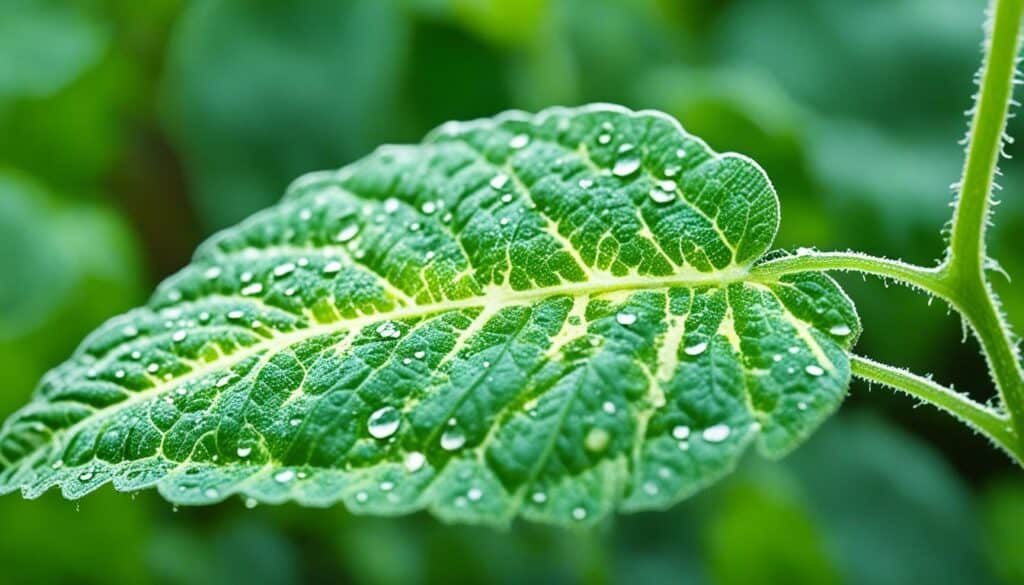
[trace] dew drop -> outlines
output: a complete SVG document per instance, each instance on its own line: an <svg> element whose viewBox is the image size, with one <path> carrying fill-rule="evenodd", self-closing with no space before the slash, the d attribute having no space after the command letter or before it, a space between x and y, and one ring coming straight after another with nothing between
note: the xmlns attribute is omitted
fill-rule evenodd
<svg viewBox="0 0 1024 585"><path fill-rule="evenodd" d="M400 425L401 419L401 413L393 407L389 406L385 406L373 412L370 416L367 423L369 432L374 438L383 439L390 437L396 432Z"/></svg>
<svg viewBox="0 0 1024 585"><path fill-rule="evenodd" d="M815 377L823 375L825 371L821 367L817 365L812 364L805 367L806 373L810 375Z"/></svg>
<svg viewBox="0 0 1024 585"><path fill-rule="evenodd" d="M851 329L846 325L837 325L832 327L831 327L829 331L832 335L843 336L849 335L851 333Z"/></svg>
<svg viewBox="0 0 1024 585"><path fill-rule="evenodd" d="M423 359L426 355L425 351L421 350L419 350L414 353L414 357L417 359Z"/></svg>
<svg viewBox="0 0 1024 585"><path fill-rule="evenodd" d="M483 492L478 488L473 487L469 489L467 493L467 498L471 501L479 501L483 496Z"/></svg>
<svg viewBox="0 0 1024 585"><path fill-rule="evenodd" d="M379 485L379 490L386 492L391 491L395 486L394 482L388 481L382 481Z"/></svg>
<svg viewBox="0 0 1024 585"><path fill-rule="evenodd" d="M232 320L236 320L240 319L244 316L244 312L240 310L234 310L227 313L227 317Z"/></svg>
<svg viewBox="0 0 1024 585"><path fill-rule="evenodd" d="M577 507L572 510L572 516L575 520L580 521L584 520L587 516L587 511L582 507Z"/></svg>
<svg viewBox="0 0 1024 585"><path fill-rule="evenodd" d="M654 188L649 191L649 196L655 203L662 204L670 203L675 200L675 194L672 192L667 192L658 188Z"/></svg>
<svg viewBox="0 0 1024 585"><path fill-rule="evenodd" d="M397 338L401 336L401 329L393 322L387 321L381 324L375 329L378 335L384 338Z"/></svg>
<svg viewBox="0 0 1024 585"><path fill-rule="evenodd" d="M689 437L690 433L690 427L683 425L676 425L672 430L672 435L675 439L680 440L685 440Z"/></svg>
<svg viewBox="0 0 1024 585"><path fill-rule="evenodd" d="M691 356L696 356L700 355L705 352L708 346L707 342L700 342L696 344L685 348L684 349L684 354Z"/></svg>
<svg viewBox="0 0 1024 585"><path fill-rule="evenodd" d="M421 210L423 214L429 215L433 214L437 208L436 203L430 201L426 201L421 206Z"/></svg>
<svg viewBox="0 0 1024 585"><path fill-rule="evenodd" d="M610 135L605 133L598 136L598 143L604 145L608 144L611 140L611 136Z"/></svg>
<svg viewBox="0 0 1024 585"><path fill-rule="evenodd" d="M332 274L336 273L340 271L342 267L341 263L338 261L329 261L323 268L323 274Z"/></svg>
<svg viewBox="0 0 1024 585"><path fill-rule="evenodd" d="M126 374L125 370L121 369L120 369L115 372L115 378L119 379L123 379L126 375Z"/></svg>
<svg viewBox="0 0 1024 585"><path fill-rule="evenodd" d="M649 481L644 484L644 491L649 495L656 495L659 491L658 485L653 482Z"/></svg>
<svg viewBox="0 0 1024 585"><path fill-rule="evenodd" d="M90 471L86 471L79 475L79 480L84 482L90 480L94 477L94 473Z"/></svg>
<svg viewBox="0 0 1024 585"><path fill-rule="evenodd" d="M802 411L806 411L808 407L807 403L805 402L799 402L797 406L798 410Z"/></svg>
<svg viewBox="0 0 1024 585"><path fill-rule="evenodd" d="M635 314L627 313L618 313L616 316L616 321L621 325L625 326L629 326L633 324L637 321L637 317Z"/></svg>
<svg viewBox="0 0 1024 585"><path fill-rule="evenodd" d="M394 198L389 198L385 200L383 207L384 211L388 214L392 214L398 210L399 204L398 200Z"/></svg>
<svg viewBox="0 0 1024 585"><path fill-rule="evenodd" d="M364 491L360 491L355 496L357 501L361 503L365 503L368 499L368 494Z"/></svg>
<svg viewBox="0 0 1024 585"><path fill-rule="evenodd" d="M214 266L209 268L204 271L204 277L209 280L217 279L222 273L222 268Z"/></svg>
<svg viewBox="0 0 1024 585"><path fill-rule="evenodd" d="M500 189L504 188L507 183L509 179L508 175L502 174L498 174L491 179L489 183L492 188L496 189Z"/></svg>
<svg viewBox="0 0 1024 585"><path fill-rule="evenodd" d="M252 452L252 447L238 447L236 451L237 456L241 458L245 458L249 456Z"/></svg>
<svg viewBox="0 0 1024 585"><path fill-rule="evenodd" d="M603 411L608 414L614 414L616 411L616 407L614 403L610 401L605 401L602 406Z"/></svg>
<svg viewBox="0 0 1024 585"><path fill-rule="evenodd" d="M512 138L509 142L509 146L514 149L520 149L524 147L528 144L530 139L528 135L524 134L518 134Z"/></svg>
<svg viewBox="0 0 1024 585"><path fill-rule="evenodd" d="M425 456L419 452L409 452L404 459L404 465L407 471L413 473L421 469L426 462Z"/></svg>
<svg viewBox="0 0 1024 585"><path fill-rule="evenodd" d="M244 505L246 509L253 509L258 506L258 501L254 498L248 496L244 501Z"/></svg>
<svg viewBox="0 0 1024 585"><path fill-rule="evenodd" d="M258 283L254 283L241 289L241 293L248 296L253 295L259 294L263 289L262 284Z"/></svg>
<svg viewBox="0 0 1024 585"><path fill-rule="evenodd" d="M532 501L538 504L542 504L547 501L547 495L543 492L538 491L533 493L531 497Z"/></svg>
<svg viewBox="0 0 1024 585"><path fill-rule="evenodd" d="M287 275L291 273L296 269L296 264L289 262L287 262L282 264L275 267L273 271L274 276L279 278Z"/></svg>
<svg viewBox="0 0 1024 585"><path fill-rule="evenodd" d="M440 440L440 444L443 449L447 451L454 451L462 447L466 441L465 435L461 429L455 426L446 429L442 434Z"/></svg>
<svg viewBox="0 0 1024 585"><path fill-rule="evenodd" d="M127 337L133 337L138 336L139 332L137 328L133 326L125 326L122 330L122 334Z"/></svg>
<svg viewBox="0 0 1024 585"><path fill-rule="evenodd" d="M244 271L240 276L240 280L242 283L246 283L250 282L253 278L253 273L249 271Z"/></svg>
<svg viewBox="0 0 1024 585"><path fill-rule="evenodd" d="M580 187L584 189L589 189L592 185L593 187L593 180L584 178L586 179L580 179L578 183L579 187Z"/></svg>
<svg viewBox="0 0 1024 585"><path fill-rule="evenodd" d="M219 497L219 493L216 489L212 488L208 488L203 492L206 497L211 499Z"/></svg>
<svg viewBox="0 0 1024 585"><path fill-rule="evenodd" d="M231 379L231 375L225 375L216 381L215 385L217 388L221 388L225 386L230 383Z"/></svg>
<svg viewBox="0 0 1024 585"><path fill-rule="evenodd" d="M359 226L355 224L344 227L336 236L336 241L343 243L348 242L355 238L359 231Z"/></svg>
<svg viewBox="0 0 1024 585"><path fill-rule="evenodd" d="M172 340L175 342L180 342L185 340L187 336L187 332L184 330L177 330L172 336Z"/></svg>
<svg viewBox="0 0 1024 585"><path fill-rule="evenodd" d="M702 437L706 442L713 443L718 443L727 439L731 433L730 427L726 424L720 423L707 428L702 432Z"/></svg>
<svg viewBox="0 0 1024 585"><path fill-rule="evenodd" d="M679 158L684 158L686 155L685 149L680 148L676 150L676 156Z"/></svg>
<svg viewBox="0 0 1024 585"><path fill-rule="evenodd" d="M280 483L287 483L295 479L296 475L294 471L289 469L288 469L277 472L274 476L274 480Z"/></svg>
<svg viewBox="0 0 1024 585"><path fill-rule="evenodd" d="M667 177L674 177L680 172L681 168L679 165L669 165L664 170L664 175Z"/></svg>
<svg viewBox="0 0 1024 585"><path fill-rule="evenodd" d="M633 152L631 147L623 151L623 147L618 150L624 155L616 161L611 172L616 176L621 177L626 177L631 175L639 169L640 165L640 158ZM622 145L624 147L629 145Z"/></svg>

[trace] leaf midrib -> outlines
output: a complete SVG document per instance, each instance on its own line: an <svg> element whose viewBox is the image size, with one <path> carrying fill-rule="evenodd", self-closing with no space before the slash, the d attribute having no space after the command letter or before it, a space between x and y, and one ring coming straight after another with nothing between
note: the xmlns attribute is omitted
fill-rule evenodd
<svg viewBox="0 0 1024 585"><path fill-rule="evenodd" d="M458 310L475 308L491 304L503 307L559 296L597 295L628 290L659 290L677 287L722 286L751 280L750 268L746 266L732 266L711 273L689 270L668 276L646 276L618 277L608 274L591 280L525 290L517 290L492 286L484 289L483 293L477 296L431 304L403 306L389 312L375 313L324 324L314 324L296 331L268 339L266 343L256 343L225 358L195 369L182 376L135 393L125 400L95 412L65 429L54 432L54 441L61 437L70 435L100 417L111 416L171 389L217 371L222 371L265 351L276 353L302 340L317 336L349 330L350 336L370 324L418 317ZM17 460L26 460L50 443L46 443ZM16 461L9 461L13 467Z"/></svg>

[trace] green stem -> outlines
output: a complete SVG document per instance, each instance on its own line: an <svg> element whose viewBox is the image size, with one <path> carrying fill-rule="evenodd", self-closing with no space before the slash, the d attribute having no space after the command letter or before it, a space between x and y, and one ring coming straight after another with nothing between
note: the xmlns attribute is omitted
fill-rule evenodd
<svg viewBox="0 0 1024 585"><path fill-rule="evenodd" d="M782 257L762 263L751 269L751 276L758 279L771 280L789 274L818 270L855 271L893 279L899 282L913 286L940 297L952 303L954 299L954 292L943 278L939 268L927 268L891 259L875 257L857 252L811 252L794 256Z"/></svg>
<svg viewBox="0 0 1024 585"><path fill-rule="evenodd" d="M924 401L952 415L985 436L1016 460L1020 464L1024 464L1024 452L1008 418L983 405L977 403L966 396L938 384L933 381L913 374L908 371L879 363L864 357L853 355L851 359L851 370L854 375L870 382L876 382Z"/></svg>
<svg viewBox="0 0 1024 585"><path fill-rule="evenodd" d="M985 233L991 202L990 198L1012 96L1017 56L1020 48L1022 0L994 0L991 27L981 79L980 90L969 133L969 142L961 187L953 217L949 251L942 269L943 279L953 290L956 303L978 337L1001 398L1009 413L1017 436L1024 437L1024 374L1007 325L998 311L996 301L985 276Z"/></svg>

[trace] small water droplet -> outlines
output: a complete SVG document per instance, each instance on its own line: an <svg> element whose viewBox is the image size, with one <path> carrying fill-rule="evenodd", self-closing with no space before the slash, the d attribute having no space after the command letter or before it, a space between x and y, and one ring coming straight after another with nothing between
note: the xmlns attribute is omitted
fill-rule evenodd
<svg viewBox="0 0 1024 585"><path fill-rule="evenodd" d="M359 231L359 226L355 224L351 224L342 229L336 236L336 241L343 243L348 242L355 238Z"/></svg>
<svg viewBox="0 0 1024 585"><path fill-rule="evenodd" d="M679 165L669 165L664 170L664 175L667 177L674 177L680 172L681 168Z"/></svg>
<svg viewBox="0 0 1024 585"><path fill-rule="evenodd" d="M684 354L691 356L697 356L705 352L708 346L707 342L702 341L694 345L684 348Z"/></svg>
<svg viewBox="0 0 1024 585"><path fill-rule="evenodd" d="M241 294L248 296L259 294L263 289L262 284L258 283L254 283L241 289Z"/></svg>
<svg viewBox="0 0 1024 585"><path fill-rule="evenodd" d="M416 359L423 359L426 355L425 351L421 350L418 350L413 354Z"/></svg>
<svg viewBox="0 0 1024 585"><path fill-rule="evenodd" d="M451 426L444 431L440 439L441 448L447 451L453 451L462 447L466 441L465 435L459 427L455 426Z"/></svg>
<svg viewBox="0 0 1024 585"><path fill-rule="evenodd" d="M618 313L616 316L616 321L621 325L625 326L629 326L633 324L637 321L637 317L635 314L627 313Z"/></svg>
<svg viewBox="0 0 1024 585"><path fill-rule="evenodd" d="M331 274L336 273L340 271L342 267L341 263L338 261L329 261L323 268L323 274Z"/></svg>
<svg viewBox="0 0 1024 585"><path fill-rule="evenodd" d="M407 471L414 473L423 467L426 462L425 456L419 452L409 452L404 459L404 465Z"/></svg>
<svg viewBox="0 0 1024 585"><path fill-rule="evenodd" d="M217 279L222 273L222 268L214 266L209 268L204 271L204 277L209 280Z"/></svg>
<svg viewBox="0 0 1024 585"><path fill-rule="evenodd" d="M837 325L832 327L831 327L829 331L832 335L843 336L849 335L851 333L851 329L846 325Z"/></svg>
<svg viewBox="0 0 1024 585"><path fill-rule="evenodd" d="M686 155L685 149L680 148L676 150L676 156L679 158L684 158Z"/></svg>
<svg viewBox="0 0 1024 585"><path fill-rule="evenodd" d="M727 439L731 433L730 427L726 424L720 423L707 428L702 432L702 437L706 442L715 443L721 442Z"/></svg>
<svg viewBox="0 0 1024 585"><path fill-rule="evenodd" d="M788 352L791 354L795 354L799 352L799 348L796 346L792 346L788 348Z"/></svg>
<svg viewBox="0 0 1024 585"><path fill-rule="evenodd" d="M690 427L683 425L676 425L672 430L672 435L675 439L680 440L685 440L689 437L690 433Z"/></svg>
<svg viewBox="0 0 1024 585"><path fill-rule="evenodd" d="M421 206L421 210L423 214L429 215L433 214L437 208L436 203L431 201L426 201Z"/></svg>
<svg viewBox="0 0 1024 585"><path fill-rule="evenodd" d="M504 226L508 224L510 220L506 217L504 217L499 220L500 225Z"/></svg>
<svg viewBox="0 0 1024 585"><path fill-rule="evenodd" d="M825 371L821 367L817 365L812 364L805 367L806 373L810 375L815 377L823 375Z"/></svg>
<svg viewBox="0 0 1024 585"><path fill-rule="evenodd" d="M219 493L216 489L212 488L208 488L203 492L206 497L211 499L219 497Z"/></svg>
<svg viewBox="0 0 1024 585"><path fill-rule="evenodd" d="M290 469L286 469L278 472L274 476L274 480L280 483L287 483L295 479L296 475L294 471Z"/></svg>
<svg viewBox="0 0 1024 585"><path fill-rule="evenodd" d="M287 275L291 273L296 269L296 265L291 262L287 262L282 264L275 267L273 271L274 276L279 278Z"/></svg>
<svg viewBox="0 0 1024 585"><path fill-rule="evenodd" d="M799 402L797 406L798 410L802 411L806 411L808 407L807 403L805 402Z"/></svg>
<svg viewBox="0 0 1024 585"><path fill-rule="evenodd" d="M252 451L252 447L238 447L236 451L238 457L242 458L246 458L250 455Z"/></svg>
<svg viewBox="0 0 1024 585"><path fill-rule="evenodd" d="M498 174L491 179L489 183L492 188L497 189L501 189L505 187L509 180L508 175L504 174Z"/></svg>
<svg viewBox="0 0 1024 585"><path fill-rule="evenodd" d="M602 406L603 411L608 414L614 414L616 411L616 407L614 403L610 401L605 401Z"/></svg>
<svg viewBox="0 0 1024 585"><path fill-rule="evenodd" d="M373 412L368 419L368 432L375 438L380 439L384 439L389 437L395 433L399 427L401 422L401 413L396 408L389 406L385 406Z"/></svg>
<svg viewBox="0 0 1024 585"><path fill-rule="evenodd" d="M583 188L584 189L589 189L592 185L593 187L594 182L593 180L585 178L586 179L580 179L578 183L579 187Z"/></svg>
<svg viewBox="0 0 1024 585"><path fill-rule="evenodd" d="M355 496L357 501L361 503L365 503L368 499L368 494L364 491L360 491Z"/></svg>
<svg viewBox="0 0 1024 585"><path fill-rule="evenodd" d="M467 498L471 501L478 501L483 498L483 493L481 489L473 487L469 489L467 493Z"/></svg>
<svg viewBox="0 0 1024 585"><path fill-rule="evenodd" d="M379 490L386 492L391 491L395 486L394 482L388 481L382 481L379 485Z"/></svg>
<svg viewBox="0 0 1024 585"><path fill-rule="evenodd" d="M90 471L82 472L79 476L79 480L84 482L90 480L94 477L94 473Z"/></svg>
<svg viewBox="0 0 1024 585"><path fill-rule="evenodd" d="M653 482L649 481L644 484L644 491L649 495L656 495L659 491L658 485Z"/></svg>
<svg viewBox="0 0 1024 585"><path fill-rule="evenodd" d="M399 207L399 203L397 199L393 198L389 198L384 201L383 208L386 214L392 214L397 211Z"/></svg>
<svg viewBox="0 0 1024 585"><path fill-rule="evenodd" d="M249 509L253 509L258 505L258 501L254 498L248 496L244 501L245 508Z"/></svg>
<svg viewBox="0 0 1024 585"><path fill-rule="evenodd" d="M538 504L542 504L547 501L547 495L543 492L538 491L533 493L531 497L532 501Z"/></svg>
<svg viewBox="0 0 1024 585"><path fill-rule="evenodd" d="M611 140L611 136L608 134L604 133L600 135L599 135L597 141L598 139L598 143L604 145L608 144Z"/></svg>
<svg viewBox="0 0 1024 585"><path fill-rule="evenodd" d="M528 135L524 134L518 134L512 138L509 142L509 146L514 149L520 149L524 147L528 144L530 139Z"/></svg>
<svg viewBox="0 0 1024 585"><path fill-rule="evenodd" d="M227 317L232 320L236 320L240 319L244 317L244 312L240 310L234 310L227 313Z"/></svg>
<svg viewBox="0 0 1024 585"><path fill-rule="evenodd" d="M380 324L376 329L378 335L384 338L397 338L401 336L401 329L393 322L387 321Z"/></svg>
<svg viewBox="0 0 1024 585"><path fill-rule="evenodd" d="M572 515L575 520L580 521L584 520L587 516L587 511L582 507L577 507L572 510Z"/></svg>
<svg viewBox="0 0 1024 585"><path fill-rule="evenodd" d="M180 342L185 340L187 336L187 331L183 330L177 330L172 336L172 340L175 342Z"/></svg>
<svg viewBox="0 0 1024 585"><path fill-rule="evenodd" d="M772 358L774 362L780 362L783 358L784 357L780 354L774 354Z"/></svg>
<svg viewBox="0 0 1024 585"><path fill-rule="evenodd" d="M675 194L672 192L667 192L657 188L652 188L649 192L649 196L655 203L662 204L670 203L675 200Z"/></svg>

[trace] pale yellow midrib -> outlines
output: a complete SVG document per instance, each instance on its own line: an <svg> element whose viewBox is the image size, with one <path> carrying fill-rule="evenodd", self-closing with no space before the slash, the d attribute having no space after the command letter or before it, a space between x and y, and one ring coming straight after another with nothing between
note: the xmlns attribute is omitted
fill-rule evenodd
<svg viewBox="0 0 1024 585"><path fill-rule="evenodd" d="M55 432L53 438L68 436L102 416L111 416L171 389L214 372L222 371L264 351L274 353L305 339L391 320L400 320L456 310L475 308L491 305L505 307L558 296L595 295L626 290L656 290L677 287L722 286L750 279L749 267L731 266L720 271L708 272L689 270L669 276L657 277L648 276L604 277L587 281L519 291L500 289L500 293L494 293L427 305L404 306L389 312L369 314L357 318L324 324L318 324L270 339L267 343L257 343L226 358L195 369L183 376L136 393L129 398L86 417L66 429ZM40 451L41 447L19 460L25 461Z"/></svg>

